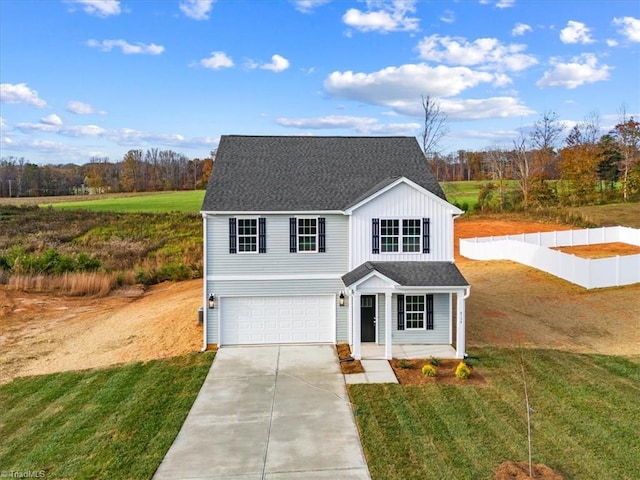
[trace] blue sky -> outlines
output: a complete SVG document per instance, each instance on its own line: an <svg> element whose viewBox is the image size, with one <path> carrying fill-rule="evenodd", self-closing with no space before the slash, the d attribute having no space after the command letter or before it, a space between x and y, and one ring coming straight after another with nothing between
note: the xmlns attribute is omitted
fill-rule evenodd
<svg viewBox="0 0 640 480"><path fill-rule="evenodd" d="M514 0L402 1L282 0L0 0L1 157L22 157L33 163L84 163L97 156L119 161L129 149L166 148L194 157L206 158L224 134L289 135L398 135L419 137L422 129L421 95L437 98L447 117L449 134L439 142L442 152L512 146L519 134L549 110L554 110L567 129L596 112L604 133L619 121L621 110L638 119L640 108L640 1L634 0L614 1Z"/></svg>

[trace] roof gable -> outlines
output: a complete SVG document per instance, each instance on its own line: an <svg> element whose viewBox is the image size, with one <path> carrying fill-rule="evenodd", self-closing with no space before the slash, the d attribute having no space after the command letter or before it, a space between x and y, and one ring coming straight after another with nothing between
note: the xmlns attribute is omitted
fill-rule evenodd
<svg viewBox="0 0 640 480"><path fill-rule="evenodd" d="M454 263L441 261L435 262L413 261L405 262L366 262L342 277L343 283L347 286L354 286L371 277L375 272L402 287L464 287L470 286Z"/></svg>
<svg viewBox="0 0 640 480"><path fill-rule="evenodd" d="M222 137L217 151L213 173L202 206L203 211L329 211L344 210L403 176L446 202L444 193L430 172L422 151L414 137L312 137L290 136L240 136L232 135Z"/></svg>

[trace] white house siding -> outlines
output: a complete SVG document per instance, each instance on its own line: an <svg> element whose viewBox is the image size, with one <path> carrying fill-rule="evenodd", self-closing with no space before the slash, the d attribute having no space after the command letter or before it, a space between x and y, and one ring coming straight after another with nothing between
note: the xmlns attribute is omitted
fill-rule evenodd
<svg viewBox="0 0 640 480"><path fill-rule="evenodd" d="M401 183L365 204L354 211L351 218L352 252L349 270L353 269L367 261L453 261L453 207L435 195L423 193L405 183ZM372 254L372 218L387 219L400 218L430 218L430 254L414 253L388 253Z"/></svg>
<svg viewBox="0 0 640 480"><path fill-rule="evenodd" d="M450 330L452 325L450 295L449 293L435 293L434 296L434 330L409 330L399 331L397 328L397 295L393 293L392 300L392 344L450 344ZM377 295L378 307L377 313L378 343L385 344L385 333L384 329L385 321L385 298L384 294Z"/></svg>

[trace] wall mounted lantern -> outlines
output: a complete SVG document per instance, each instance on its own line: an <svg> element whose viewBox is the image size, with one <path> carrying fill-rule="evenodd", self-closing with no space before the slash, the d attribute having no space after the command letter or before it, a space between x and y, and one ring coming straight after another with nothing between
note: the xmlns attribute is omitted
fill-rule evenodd
<svg viewBox="0 0 640 480"><path fill-rule="evenodd" d="M209 309L214 309L216 306L216 298L214 294L212 293L211 293L208 299L208 305Z"/></svg>
<svg viewBox="0 0 640 480"><path fill-rule="evenodd" d="M339 297L339 304L341 307L345 305L345 296L343 292L340 292Z"/></svg>

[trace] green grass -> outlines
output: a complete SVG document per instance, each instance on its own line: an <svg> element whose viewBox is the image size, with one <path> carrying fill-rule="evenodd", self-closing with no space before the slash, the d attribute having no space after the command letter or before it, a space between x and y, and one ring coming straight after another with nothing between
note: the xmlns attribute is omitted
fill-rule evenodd
<svg viewBox="0 0 640 480"><path fill-rule="evenodd" d="M0 386L0 463L3 472L44 471L46 478L100 479L138 479L151 478L177 434L202 384L213 359L213 353L204 353L96 370L82 371L16 379L10 383Z"/></svg>
<svg viewBox="0 0 640 480"><path fill-rule="evenodd" d="M96 212L120 212L127 213L136 212L153 213L174 212L195 213L200 211L205 192L204 190L196 190L192 191L166 192L133 196L106 196L102 198L98 197L94 199L63 202L57 203L44 203L40 206L51 206L56 209L83 209Z"/></svg>
<svg viewBox="0 0 640 480"><path fill-rule="evenodd" d="M414 479L491 479L493 469L506 460L527 461L528 454L523 385L516 350L488 349L473 351L482 358L477 368L489 382L484 386L448 386L350 385L350 399L357 409L356 418L373 480ZM556 351L528 350L524 352L532 409L533 462L546 464L568 479L640 479L639 439L640 356L632 359L597 355L581 355Z"/></svg>

